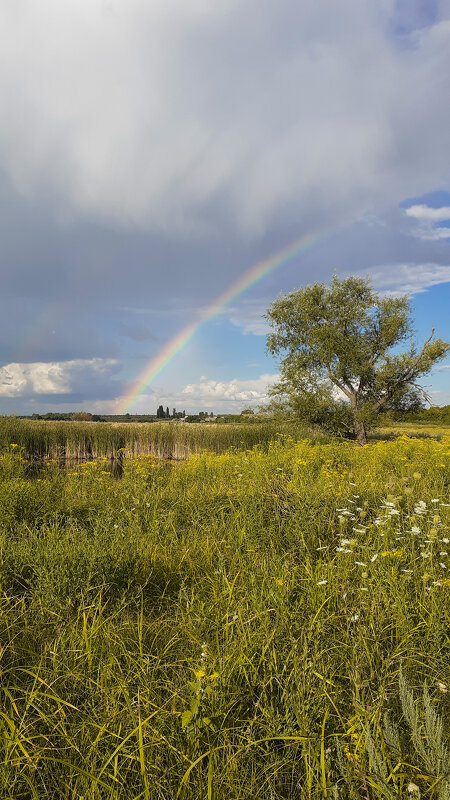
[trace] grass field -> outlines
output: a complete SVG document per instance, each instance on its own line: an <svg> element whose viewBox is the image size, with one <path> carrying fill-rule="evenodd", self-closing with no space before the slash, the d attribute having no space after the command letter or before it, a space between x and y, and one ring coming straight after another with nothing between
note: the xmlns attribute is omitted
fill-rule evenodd
<svg viewBox="0 0 450 800"><path fill-rule="evenodd" d="M450 438L448 429L434 430L441 440L406 438L375 442L362 449L349 443L297 441L284 434L255 449L197 453L178 463L148 455L124 457L122 478L113 478L106 459L63 470L51 460L38 476L28 474L19 436L6 442L0 459L1 605L0 797L81 800L170 800L177 797L193 800L432 798L448 800L450 778L445 726L449 696L449 597L448 548Z"/></svg>

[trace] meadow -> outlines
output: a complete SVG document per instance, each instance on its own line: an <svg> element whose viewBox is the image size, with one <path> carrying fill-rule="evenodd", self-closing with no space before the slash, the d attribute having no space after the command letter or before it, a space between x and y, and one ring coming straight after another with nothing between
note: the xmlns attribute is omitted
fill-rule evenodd
<svg viewBox="0 0 450 800"><path fill-rule="evenodd" d="M286 800L448 799L450 787L448 748L449 650L449 495L450 431L434 429L435 438L402 436L392 441L374 441L363 449L349 442L303 439L272 431L262 444L222 442L178 462L150 454L124 453L121 478L113 477L108 452L101 458L64 468L49 458L40 471L30 470L28 433L14 419L16 437L2 429L3 449L0 459L0 565L1 607L0 798L83 800Z"/></svg>

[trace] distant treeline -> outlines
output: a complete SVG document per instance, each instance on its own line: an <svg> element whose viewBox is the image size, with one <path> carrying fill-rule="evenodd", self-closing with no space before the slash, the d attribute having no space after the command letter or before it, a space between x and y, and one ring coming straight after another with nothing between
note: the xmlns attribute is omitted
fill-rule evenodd
<svg viewBox="0 0 450 800"><path fill-rule="evenodd" d="M417 422L425 424L445 424L450 425L450 405L439 407L431 407L427 409L420 409L413 411L390 411L383 415L382 420L388 422Z"/></svg>
<svg viewBox="0 0 450 800"><path fill-rule="evenodd" d="M30 416L20 416L21 419L45 420L56 421L100 422L152 422L157 420L156 414L140 414L132 415L128 413L121 415L99 415L84 411L79 412L50 412L43 414L39 414L35 413Z"/></svg>
<svg viewBox="0 0 450 800"><path fill-rule="evenodd" d="M161 414L162 405L156 414L124 414L120 415L94 414L85 411L77 412L50 412L43 414L39 414L35 413L30 416L23 415L18 418L23 419L58 421L99 422L136 423L141 423L158 422L162 419L181 420L189 422L198 422L212 417L213 415L207 412L199 412L199 414L189 415L186 416L186 412L176 412L176 408L171 415L168 409Z"/></svg>
<svg viewBox="0 0 450 800"><path fill-rule="evenodd" d="M45 414L34 414L30 417L24 416L19 418L28 419L58 421L100 422L141 423L158 422L162 419L178 420L182 419L185 422L200 422L213 421L220 424L252 423L257 424L268 420L267 415L256 414L250 409L246 409L239 414L224 414L214 417L211 412L202 411L197 414L191 414L185 415L185 411L177 413L175 408L172 413L167 415L168 409L161 415L162 405L156 414L143 414L103 415L93 414L84 411L76 412L49 412ZM388 411L378 419L381 424L387 424L395 422L416 422L426 424L445 424L450 425L450 405L439 407L433 407L426 409L419 409L412 411Z"/></svg>
<svg viewBox="0 0 450 800"><path fill-rule="evenodd" d="M57 421L99 422L138 423L158 422L164 419L169 420L181 420L185 422L194 422L211 421L225 423L234 423L266 421L267 417L263 418L247 410L237 414L226 414L215 417L213 412L201 411L197 414L188 414L184 411L178 413L175 408L170 414L168 407L165 411L161 405L155 414L128 414L118 415L94 414L85 411L75 412L50 412L43 414L34 413L32 416L16 415L21 419Z"/></svg>

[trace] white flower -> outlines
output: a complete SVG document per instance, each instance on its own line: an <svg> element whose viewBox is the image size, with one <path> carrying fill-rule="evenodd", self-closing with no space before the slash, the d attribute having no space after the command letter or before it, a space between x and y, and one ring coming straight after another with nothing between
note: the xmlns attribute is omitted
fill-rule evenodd
<svg viewBox="0 0 450 800"><path fill-rule="evenodd" d="M439 562L439 563L442 569L443 568L445 571L447 568L446 566L443 562Z"/></svg>
<svg viewBox="0 0 450 800"><path fill-rule="evenodd" d="M421 557L425 559L430 557L431 555L431 553L429 552L422 552L420 553Z"/></svg>
<svg viewBox="0 0 450 800"><path fill-rule="evenodd" d="M348 549L341 547L337 547L336 550L336 552L349 553L353 552L349 549Z"/></svg>
<svg viewBox="0 0 450 800"><path fill-rule="evenodd" d="M418 794L420 797L420 791L418 786L412 782L411 781L408 785L407 789L408 793L413 794Z"/></svg>
<svg viewBox="0 0 450 800"><path fill-rule="evenodd" d="M359 499L360 496L357 494L353 494L353 497L357 499Z"/></svg>
<svg viewBox="0 0 450 800"><path fill-rule="evenodd" d="M442 540L441 538L441 542L445 544L448 544L450 541L448 538L443 538Z"/></svg>
<svg viewBox="0 0 450 800"><path fill-rule="evenodd" d="M357 533L361 533L361 534L365 533L366 528L359 528L353 527L353 531Z"/></svg>
<svg viewBox="0 0 450 800"><path fill-rule="evenodd" d="M375 562L378 557L378 553L376 553L370 558L372 559L370 559L372 563Z"/></svg>
<svg viewBox="0 0 450 800"><path fill-rule="evenodd" d="M360 587L360 590L363 591L368 591L368 588L366 587Z"/></svg>
<svg viewBox="0 0 450 800"><path fill-rule="evenodd" d="M241 478L243 476L242 473L238 473L237 476L239 478Z"/></svg>
<svg viewBox="0 0 450 800"><path fill-rule="evenodd" d="M349 482L349 485L356 487L357 484L355 483Z"/></svg>
<svg viewBox="0 0 450 800"><path fill-rule="evenodd" d="M340 543L341 546L349 545L351 542L351 540L346 538L341 538Z"/></svg>
<svg viewBox="0 0 450 800"><path fill-rule="evenodd" d="M317 581L317 586L320 586L325 585L329 582L326 580L322 580L318 582Z"/></svg>
<svg viewBox="0 0 450 800"><path fill-rule="evenodd" d="M388 508L393 508L395 507L395 503L391 502L385 501L384 506Z"/></svg>
<svg viewBox="0 0 450 800"><path fill-rule="evenodd" d="M409 569L402 569L401 571L405 573L412 574L413 571Z"/></svg>
<svg viewBox="0 0 450 800"><path fill-rule="evenodd" d="M421 533L420 532L420 528L417 526L412 526L411 528L411 532L417 534Z"/></svg>
<svg viewBox="0 0 450 800"><path fill-rule="evenodd" d="M391 516L400 515L400 511L399 511L395 509L391 509L389 512L389 516Z"/></svg>
<svg viewBox="0 0 450 800"><path fill-rule="evenodd" d="M447 687L445 683L438 681L436 681L436 685L439 690L443 693L446 693L447 691Z"/></svg>
<svg viewBox="0 0 450 800"><path fill-rule="evenodd" d="M443 556L447 556L447 552L445 551L440 551L439 555L445 557Z"/></svg>
<svg viewBox="0 0 450 800"><path fill-rule="evenodd" d="M356 613L351 616L351 622L354 623L358 621L359 617L360 616Z"/></svg>
<svg viewBox="0 0 450 800"><path fill-rule="evenodd" d="M316 548L316 551L321 551L327 549L328 546L321 546Z"/></svg>
<svg viewBox="0 0 450 800"><path fill-rule="evenodd" d="M439 498L438 498L431 499L430 503L439 503L440 501L440 499Z"/></svg>
<svg viewBox="0 0 450 800"><path fill-rule="evenodd" d="M355 564L363 567L366 567L367 565L366 563L358 561L355 561Z"/></svg>

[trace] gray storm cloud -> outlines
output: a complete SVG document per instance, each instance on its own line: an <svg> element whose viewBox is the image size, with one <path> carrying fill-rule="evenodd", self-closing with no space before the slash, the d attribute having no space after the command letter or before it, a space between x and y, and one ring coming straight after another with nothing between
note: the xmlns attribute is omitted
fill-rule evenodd
<svg viewBox="0 0 450 800"><path fill-rule="evenodd" d="M168 406L212 401L233 407L262 391L257 374L238 364L241 357L268 375L276 368L262 352L266 325L261 316L279 291L290 291L312 280L328 280L332 272L369 274L383 292L416 293L449 281L448 232L450 166L448 158L450 45L450 0L393 0L282 0L42 0L5 0L0 5L0 278L0 410L47 410L49 404L106 409L157 351L250 267L308 231L332 233L256 285L222 311L210 329L209 350L193 344L189 359L181 359L139 408L152 408L166 397ZM211 380L193 383L203 373Z"/></svg>
<svg viewBox="0 0 450 800"><path fill-rule="evenodd" d="M448 174L448 133L450 118L446 80L450 65L450 22L446 3L432 25L419 28L400 44L391 33L398 2L363 0L274 3L268 0L171 0L108 2L101 0L9 0L0 8L0 48L3 56L0 83L0 166L18 192L48 204L62 225L76 217L180 235L205 235L226 223L247 236L258 234L281 214L293 220L307 213L356 217L373 204L397 201L440 184Z"/></svg>

